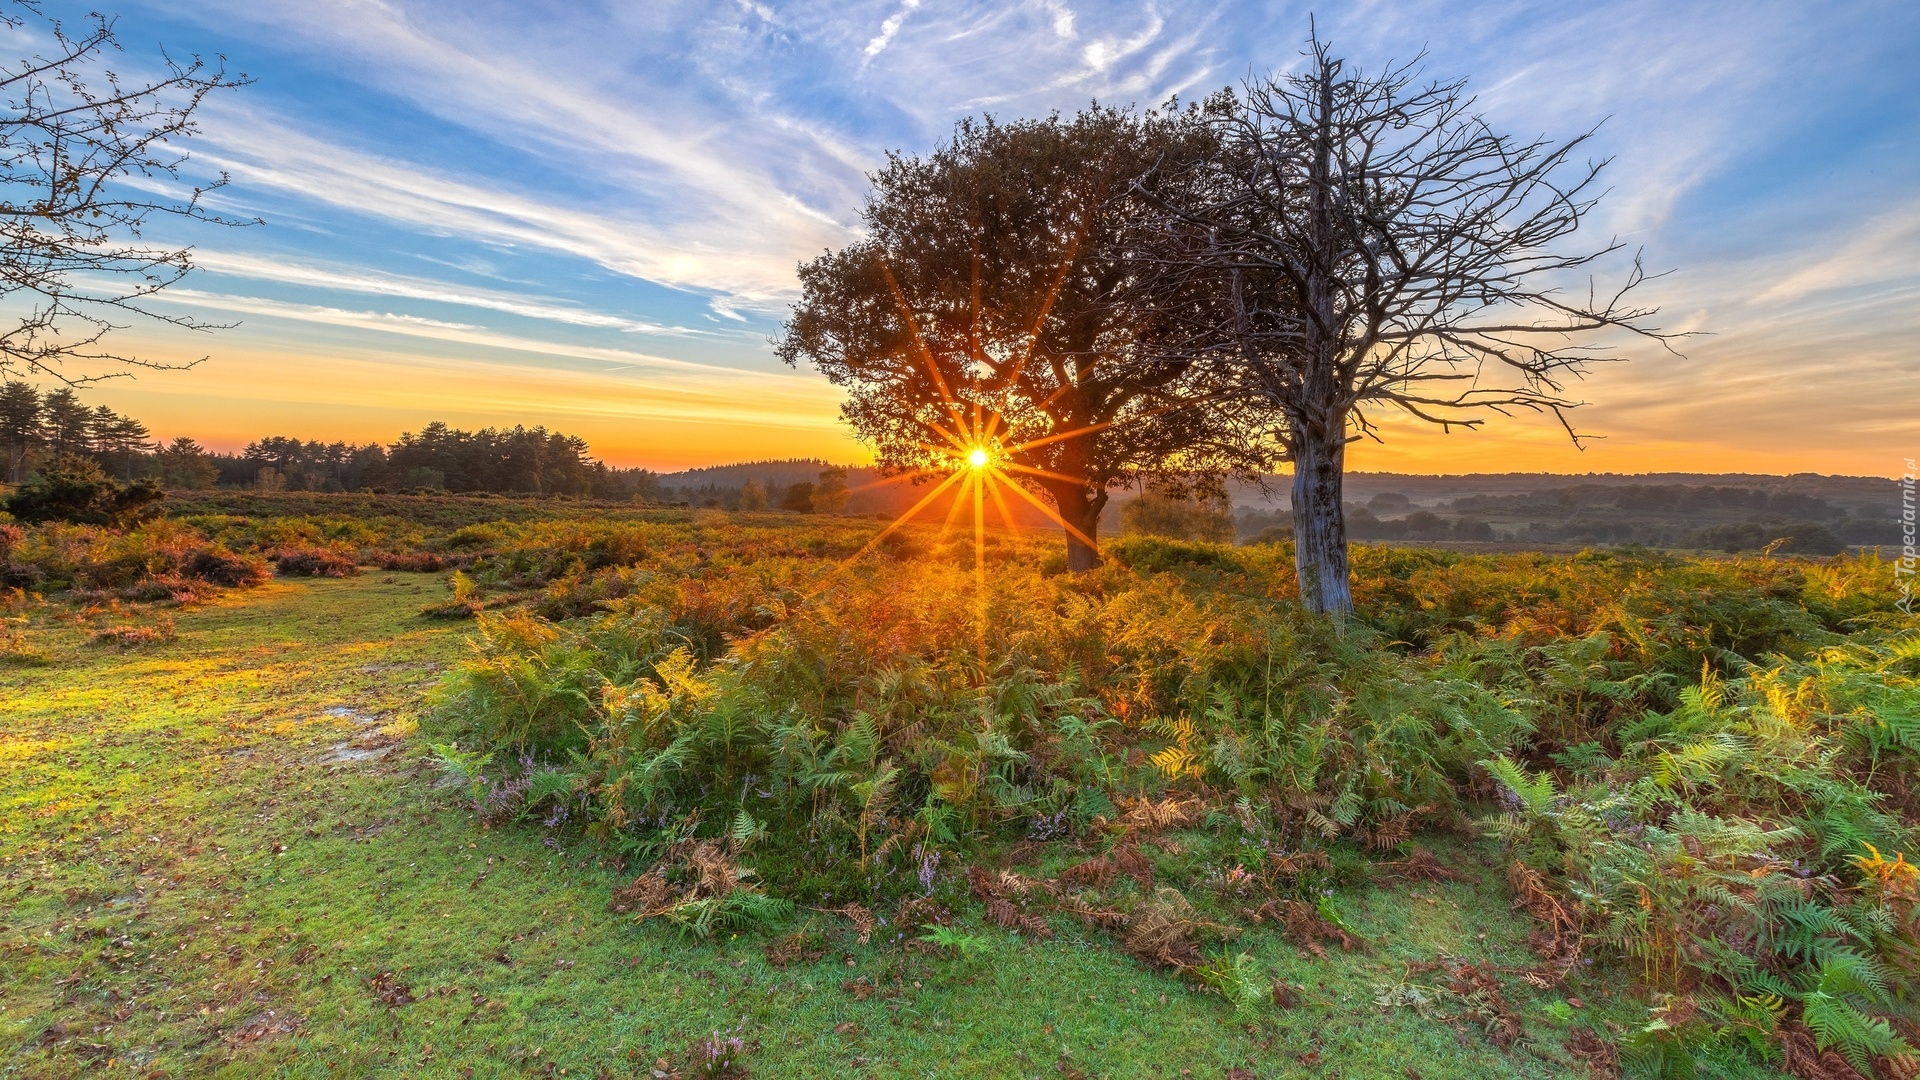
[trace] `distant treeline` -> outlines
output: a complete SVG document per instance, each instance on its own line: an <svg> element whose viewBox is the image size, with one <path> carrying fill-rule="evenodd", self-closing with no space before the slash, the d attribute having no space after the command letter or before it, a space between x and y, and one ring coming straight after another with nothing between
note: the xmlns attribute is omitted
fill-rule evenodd
<svg viewBox="0 0 1920 1080"><path fill-rule="evenodd" d="M344 491L433 491L543 494L626 500L655 493L655 474L647 470L613 468L593 459L585 440L540 427L486 428L471 432L433 421L417 433L405 432L392 444L303 441L297 438L269 437L250 444L238 455L208 455L218 486L279 490Z"/></svg>
<svg viewBox="0 0 1920 1080"><path fill-rule="evenodd" d="M847 470L816 459L780 459L693 469L657 477L657 491L651 500L665 504L730 509L790 509L804 512L815 509L837 510L846 507Z"/></svg>
<svg viewBox="0 0 1920 1080"><path fill-rule="evenodd" d="M399 493L439 492L550 495L699 507L835 512L847 506L847 471L816 460L794 459L695 470L666 477L647 469L611 467L593 458L586 440L542 427L485 428L470 432L436 421L389 444L310 440L279 435L255 440L237 454L212 452L185 436L164 444L152 442L147 426L102 406L88 407L70 387L43 393L24 381L0 384L0 442L7 451L0 481L17 484L44 467L70 457L90 458L106 472L125 481L147 480L168 489Z"/></svg>
<svg viewBox="0 0 1920 1080"><path fill-rule="evenodd" d="M1469 494L1420 506L1402 492L1385 492L1346 507L1346 525L1352 539L1380 541L1503 541L1556 544L1638 544L1650 547L1737 551L1758 550L1779 542L1778 550L1799 554L1835 554L1850 545L1896 544L1892 513L1876 513L1874 508L1841 506L1809 493L1713 485L1620 485L1580 484L1522 493ZM1291 537L1291 515L1286 511L1241 507L1234 516L1235 532L1244 540L1276 540Z"/></svg>
<svg viewBox="0 0 1920 1080"><path fill-rule="evenodd" d="M146 425L101 406L88 407L70 387L43 393L24 381L0 384L0 442L6 450L4 480L18 484L41 466L65 456L90 457L107 472L128 481L146 479L174 489L238 488L275 490L389 493L409 491L520 493L629 500L657 497L657 475L647 470L614 468L593 459L585 440L539 427L464 431L437 421L390 444L331 442L276 436L256 440L238 454L213 453L185 436L164 444L150 442Z"/></svg>

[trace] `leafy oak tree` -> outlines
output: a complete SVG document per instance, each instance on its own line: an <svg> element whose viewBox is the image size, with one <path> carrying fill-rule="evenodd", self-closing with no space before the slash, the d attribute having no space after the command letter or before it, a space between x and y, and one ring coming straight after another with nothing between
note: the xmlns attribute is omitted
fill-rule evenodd
<svg viewBox="0 0 1920 1080"><path fill-rule="evenodd" d="M776 347L788 364L811 363L850 393L843 414L888 472L953 469L976 449L1029 500L1028 486L1044 493L1065 530L1069 569L1081 572L1096 565L1099 518L1113 488L1148 478L1190 483L1258 463L1227 430L1233 407L1201 408L1210 399L1199 352L1180 356L1161 338L1182 321L1166 319L1148 279L1159 262L1144 256L1167 237L1165 214L1151 196L1168 163L1201 159L1211 135L1193 113L1144 113L1094 106L1070 118L961 121L949 143L924 158L895 155L873 178L863 240L800 267L803 294Z"/></svg>

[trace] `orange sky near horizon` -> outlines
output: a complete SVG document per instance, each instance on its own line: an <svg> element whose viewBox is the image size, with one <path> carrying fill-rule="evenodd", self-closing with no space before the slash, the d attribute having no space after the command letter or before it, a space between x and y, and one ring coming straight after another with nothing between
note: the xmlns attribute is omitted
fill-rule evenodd
<svg viewBox="0 0 1920 1080"><path fill-rule="evenodd" d="M310 341L291 346L285 333L269 337L238 328L213 335L130 337L122 343L153 359L191 359L181 346L194 345L210 358L188 371L141 371L84 388L83 398L140 418L163 440L186 434L214 450L232 452L265 435L386 443L435 419L460 427L539 425L584 437L601 461L664 471L765 459L808 457L864 465L871 457L838 419L839 391L812 372L692 366L610 371L604 362L501 347L396 339L390 348L308 327ZM1906 456L1920 451L1912 423L1879 409L1876 422L1848 424L1842 408L1805 397L1718 407L1754 393L1730 378L1710 356L1602 367L1576 388L1592 404L1575 414L1581 431L1603 436L1579 451L1550 417L1490 415L1483 430L1447 433L1403 418L1383 417L1381 442L1356 443L1348 458L1350 470L1432 474L1487 472L1621 473L1674 472L1820 473L1898 477ZM1720 403L1700 400L1695 383L1706 380L1719 387ZM1798 416L1792 438L1781 438L1779 425L1785 412Z"/></svg>

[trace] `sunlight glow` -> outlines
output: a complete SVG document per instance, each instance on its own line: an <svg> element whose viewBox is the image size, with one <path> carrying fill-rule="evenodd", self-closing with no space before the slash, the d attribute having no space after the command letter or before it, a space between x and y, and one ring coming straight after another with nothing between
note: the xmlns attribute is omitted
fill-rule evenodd
<svg viewBox="0 0 1920 1080"><path fill-rule="evenodd" d="M985 468L989 461L989 453L983 448L975 448L968 455L967 459L970 467L977 470Z"/></svg>

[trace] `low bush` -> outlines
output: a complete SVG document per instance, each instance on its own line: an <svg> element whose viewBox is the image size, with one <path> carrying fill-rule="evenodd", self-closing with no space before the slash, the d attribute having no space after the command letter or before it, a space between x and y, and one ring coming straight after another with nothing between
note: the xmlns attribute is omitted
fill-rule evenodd
<svg viewBox="0 0 1920 1080"><path fill-rule="evenodd" d="M124 525L155 516L165 492L148 479L122 485L108 478L93 459L64 453L37 470L0 505L17 520L30 524L55 521L106 526Z"/></svg>
<svg viewBox="0 0 1920 1080"><path fill-rule="evenodd" d="M264 560L251 556L238 555L217 547L208 547L195 552L180 569L183 576L226 587L250 587L264 583L270 576Z"/></svg>
<svg viewBox="0 0 1920 1080"><path fill-rule="evenodd" d="M268 576L266 564L256 556L237 554L178 521L160 519L127 529L57 523L34 526L5 526L9 535L0 540L0 586L48 592L71 591L76 598L191 599L211 587L240 588L261 584Z"/></svg>
<svg viewBox="0 0 1920 1080"><path fill-rule="evenodd" d="M328 548L309 547L280 550L274 556L275 572L283 576L322 577L345 577L357 575L360 571L358 560L350 555Z"/></svg>
<svg viewBox="0 0 1920 1080"><path fill-rule="evenodd" d="M1225 543L1193 542L1148 535L1127 535L1107 545L1104 554L1124 566L1146 572L1161 572L1178 568L1211 568L1229 571L1244 570L1244 565L1232 547Z"/></svg>
<svg viewBox="0 0 1920 1080"><path fill-rule="evenodd" d="M382 570L408 572L435 572L471 564L471 557L447 556L432 552L421 551L404 553L374 552L367 560Z"/></svg>

